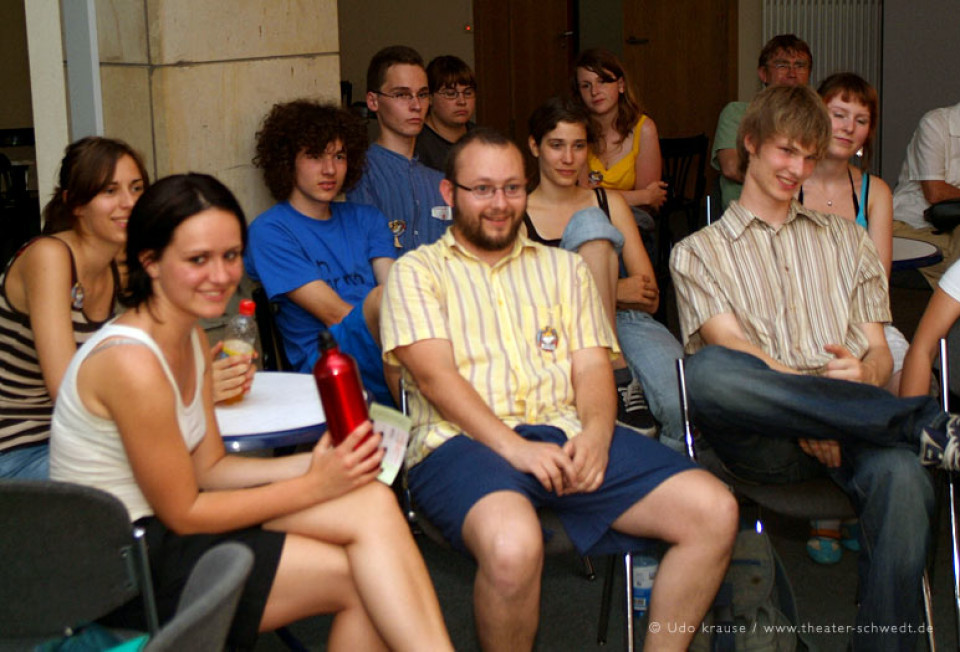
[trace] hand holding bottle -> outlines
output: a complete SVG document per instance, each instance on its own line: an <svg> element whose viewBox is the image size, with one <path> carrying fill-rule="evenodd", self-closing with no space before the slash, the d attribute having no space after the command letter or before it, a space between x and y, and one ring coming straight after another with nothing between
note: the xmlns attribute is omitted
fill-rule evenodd
<svg viewBox="0 0 960 652"><path fill-rule="evenodd" d="M353 431L338 445L334 446L329 432L325 434L314 448L308 473L318 481L317 487L320 492L318 499L322 500L335 498L376 479L379 474L384 453L380 446L381 438L379 434L372 431L371 421L366 421Z"/></svg>
<svg viewBox="0 0 960 652"><path fill-rule="evenodd" d="M214 363L214 402L234 403L242 399L244 393L249 390L252 383L253 371L251 363L255 355L255 346L257 338L257 329L254 317L255 304L252 300L246 299L240 301L238 314L228 322L224 339L215 349L214 359L220 363ZM245 379L249 375L249 382Z"/></svg>
<svg viewBox="0 0 960 652"><path fill-rule="evenodd" d="M250 390L257 367L253 363L257 356L256 352L246 355L227 356L222 354L223 342L219 342L211 348L212 367L213 401L218 403L237 399Z"/></svg>

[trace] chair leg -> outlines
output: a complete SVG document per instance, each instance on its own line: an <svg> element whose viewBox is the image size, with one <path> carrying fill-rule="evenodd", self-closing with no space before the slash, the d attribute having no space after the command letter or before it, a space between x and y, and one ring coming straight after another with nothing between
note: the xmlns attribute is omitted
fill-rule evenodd
<svg viewBox="0 0 960 652"><path fill-rule="evenodd" d="M305 647L297 637L291 633L287 627L282 627L275 630L276 634L291 652L309 652L307 647Z"/></svg>
<svg viewBox="0 0 960 652"><path fill-rule="evenodd" d="M633 652L634 648L634 633L633 600L632 592L633 582L633 564L632 553L629 552L624 554L625 582L625 599L624 603L625 611L624 617L625 623L625 649L629 652Z"/></svg>
<svg viewBox="0 0 960 652"><path fill-rule="evenodd" d="M924 618L927 628L927 640L929 652L936 652L936 643L933 624L933 608L930 579L927 571L925 569L922 579L922 592L924 611Z"/></svg>
<svg viewBox="0 0 960 652"><path fill-rule="evenodd" d="M598 628L597 644L601 646L606 645L613 588L614 577L616 570L616 556L611 554L608 558L601 598L601 605Z"/></svg>
<svg viewBox="0 0 960 652"><path fill-rule="evenodd" d="M596 571L593 564L592 560L587 556L582 556L581 560L584 567L584 571L587 581L594 581L596 578Z"/></svg>
<svg viewBox="0 0 960 652"><path fill-rule="evenodd" d="M132 560L136 567L135 572L140 584L141 596L144 606L146 620L149 634L154 635L159 629L158 611L150 567L144 527L135 527L133 531L134 547Z"/></svg>
<svg viewBox="0 0 960 652"><path fill-rule="evenodd" d="M957 546L960 542L960 523L958 523L957 506L957 474L951 474L949 480L949 491L948 491L951 544L951 555L953 575L954 601L956 618L955 622L957 639L960 642L960 551Z"/></svg>

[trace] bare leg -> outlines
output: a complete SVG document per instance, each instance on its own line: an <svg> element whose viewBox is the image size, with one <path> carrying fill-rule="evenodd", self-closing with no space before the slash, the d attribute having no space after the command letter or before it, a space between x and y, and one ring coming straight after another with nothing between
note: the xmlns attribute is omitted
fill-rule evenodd
<svg viewBox="0 0 960 652"><path fill-rule="evenodd" d="M540 586L543 561L542 533L537 515L530 502L520 494L509 491L499 491L486 496L470 509L464 522L463 535L467 547L476 558L478 565L474 588L474 608L478 638L484 650L532 650L539 620Z"/></svg>
<svg viewBox="0 0 960 652"><path fill-rule="evenodd" d="M651 595L649 622L660 624L659 631L647 631L644 650L686 650L704 615L712 602L727 569L737 529L737 504L730 491L709 473L701 470L689 470L671 477L613 522L614 529L637 536L657 538L672 544L661 561ZM689 627L667 627L670 623Z"/></svg>
<svg viewBox="0 0 960 652"><path fill-rule="evenodd" d="M354 585L346 553L341 547L294 535L288 535L260 625L260 631L268 631L303 618L324 613L337 613L326 647L331 650L361 649L366 650L387 649L367 613Z"/></svg>
<svg viewBox="0 0 960 652"><path fill-rule="evenodd" d="M342 547L346 554L353 583L371 620L386 643L392 650L453 650L425 564L390 489L379 482L371 482L339 498L266 523L265 528L288 532Z"/></svg>
<svg viewBox="0 0 960 652"><path fill-rule="evenodd" d="M607 240L593 240L584 244L579 248L578 252L584 259L598 288L604 310L611 326L612 331L615 336L617 332L616 317L616 297L617 283L619 272L617 255L613 245ZM615 369L627 367L626 362L622 355L612 362Z"/></svg>

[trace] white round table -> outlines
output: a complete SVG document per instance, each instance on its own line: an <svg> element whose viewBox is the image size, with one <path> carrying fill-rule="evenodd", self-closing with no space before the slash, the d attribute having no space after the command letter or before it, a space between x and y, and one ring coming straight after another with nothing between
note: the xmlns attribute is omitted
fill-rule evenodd
<svg viewBox="0 0 960 652"><path fill-rule="evenodd" d="M261 371L256 373L251 390L238 403L215 406L216 417L225 446L232 452L279 448L317 441L326 429L325 418L313 376L309 374Z"/></svg>
<svg viewBox="0 0 960 652"><path fill-rule="evenodd" d="M929 266L940 262L943 258L939 248L932 244L924 241L897 236L893 236L892 269L898 271L912 269Z"/></svg>

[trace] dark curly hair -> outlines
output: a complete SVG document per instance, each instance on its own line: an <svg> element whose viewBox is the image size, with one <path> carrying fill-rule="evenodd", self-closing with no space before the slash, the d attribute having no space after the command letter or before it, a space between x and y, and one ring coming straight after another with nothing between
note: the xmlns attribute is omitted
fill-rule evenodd
<svg viewBox="0 0 960 652"><path fill-rule="evenodd" d="M323 153L329 143L340 140L347 154L347 171L342 190L347 191L358 182L363 172L366 151L368 143L366 126L359 117L333 104L324 104L310 100L296 100L291 102L274 105L257 133L256 154L252 163L263 170L264 180L272 196L278 201L285 201L290 198L294 186L296 157L302 150L311 156L318 156Z"/></svg>

